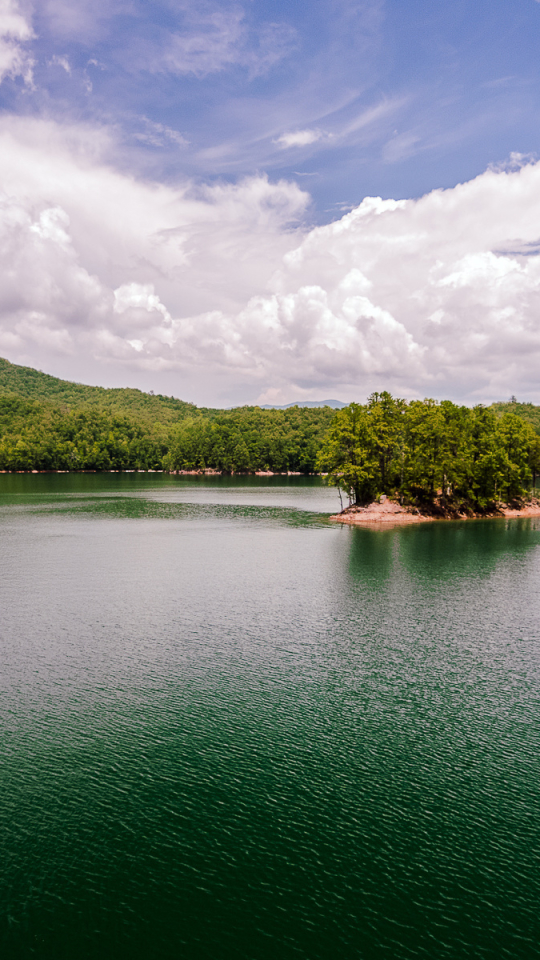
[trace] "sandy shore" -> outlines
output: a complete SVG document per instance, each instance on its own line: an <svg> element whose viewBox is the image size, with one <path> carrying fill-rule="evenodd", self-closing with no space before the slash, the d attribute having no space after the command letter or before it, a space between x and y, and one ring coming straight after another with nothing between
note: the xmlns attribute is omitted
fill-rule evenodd
<svg viewBox="0 0 540 960"><path fill-rule="evenodd" d="M423 523L444 520L459 520L489 518L516 518L540 516L540 501L533 500L519 507L509 506L505 504L499 504L497 510L487 514L459 514L439 512L423 513L413 507L405 507L393 501L387 499L380 503L374 502L366 506L354 506L346 508L343 512L330 517L330 521L353 525L402 525Z"/></svg>

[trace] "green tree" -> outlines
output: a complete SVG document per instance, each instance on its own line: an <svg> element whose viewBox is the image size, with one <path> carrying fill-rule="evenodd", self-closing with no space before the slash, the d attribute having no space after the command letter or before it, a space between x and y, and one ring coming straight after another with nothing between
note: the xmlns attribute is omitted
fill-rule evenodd
<svg viewBox="0 0 540 960"><path fill-rule="evenodd" d="M379 492L389 494L402 485L403 481L404 453L404 418L408 406L404 400L393 398L389 392L373 393L368 400L367 409L373 446L373 452L378 461L377 482Z"/></svg>
<svg viewBox="0 0 540 960"><path fill-rule="evenodd" d="M369 503L377 494L381 479L379 450L368 407L352 403L349 406L339 411L322 445L317 462L319 469L323 472L327 471L327 482L346 492L349 497L357 504Z"/></svg>

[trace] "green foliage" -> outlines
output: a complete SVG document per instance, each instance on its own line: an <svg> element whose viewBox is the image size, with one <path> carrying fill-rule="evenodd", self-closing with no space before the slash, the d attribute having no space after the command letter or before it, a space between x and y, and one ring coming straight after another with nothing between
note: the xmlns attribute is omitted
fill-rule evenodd
<svg viewBox="0 0 540 960"><path fill-rule="evenodd" d="M338 486L356 503L365 503L382 494L397 496L408 502L431 503L438 499L456 504L468 504L484 510L497 501L509 501L526 493L540 467L540 439L529 422L508 411L498 418L494 411L479 406L472 409L458 406L448 401L439 402L429 399L407 403L385 393L373 395L365 406L352 404L337 414L321 449L317 462L320 469L328 471L328 482Z"/></svg>
<svg viewBox="0 0 540 960"><path fill-rule="evenodd" d="M0 470L212 470L234 473L262 471L311 473L328 470L328 480L347 492L355 502L367 502L384 493L418 504L441 498L485 508L497 500L509 500L523 494L540 473L540 408L529 404L494 404L491 408L458 406L448 401L403 401L386 392L372 394L366 405L352 404L337 412L330 408L297 408L270 410L247 406L230 410L201 409L171 397L149 395L134 389L108 389L72 383L0 359Z"/></svg>
<svg viewBox="0 0 540 960"><path fill-rule="evenodd" d="M536 433L540 434L540 407L531 403L520 403L514 400L506 402L501 402L493 403L489 409L499 418L506 413L511 413L531 424Z"/></svg>
<svg viewBox="0 0 540 960"><path fill-rule="evenodd" d="M331 408L265 410L255 407L243 407L227 411L197 408L192 404L159 395L154 396L130 389L109 390L67 382L0 359L0 470L111 470L144 469L192 470L210 468L227 472L251 472L258 470L313 472L319 447L334 415Z"/></svg>
<svg viewBox="0 0 540 960"><path fill-rule="evenodd" d="M334 416L332 408L291 408L287 410L263 410L258 407L243 407L227 411L200 411L197 415L183 420L171 433L168 453L164 460L165 468L171 470L189 470L211 468L227 472L253 472L259 470L311 473L315 471L317 454L325 434Z"/></svg>
<svg viewBox="0 0 540 960"><path fill-rule="evenodd" d="M317 465L328 470L328 482L346 490L349 495L354 497L356 503L367 502L373 499L380 483L378 468L376 445L376 434L369 409L355 403L351 404L337 413L319 456Z"/></svg>
<svg viewBox="0 0 540 960"><path fill-rule="evenodd" d="M23 400L13 397L0 397L0 470L94 470L159 469L166 449L165 444L146 435L144 429L126 418L95 410L67 411L52 404Z"/></svg>
<svg viewBox="0 0 540 960"><path fill-rule="evenodd" d="M59 379L28 367L18 366L0 358L0 396L10 395L30 400L50 402L70 409L91 408L123 417L127 417L147 426L157 423L167 425L196 410L194 405L175 398L145 393L137 389L127 388L106 388L89 386Z"/></svg>

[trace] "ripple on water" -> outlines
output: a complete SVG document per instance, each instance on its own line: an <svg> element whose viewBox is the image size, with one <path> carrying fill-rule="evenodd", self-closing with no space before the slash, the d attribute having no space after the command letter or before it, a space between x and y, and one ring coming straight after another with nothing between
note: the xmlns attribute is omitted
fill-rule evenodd
<svg viewBox="0 0 540 960"><path fill-rule="evenodd" d="M2 515L2 611L0 850L2 856L0 942L8 958L273 958L525 958L538 955L539 852L538 802L540 789L538 531L533 521L432 525L389 531L336 529L270 502L258 516L256 504L151 504L138 495L136 511L114 507L101 486L96 496L54 512L25 504Z"/></svg>

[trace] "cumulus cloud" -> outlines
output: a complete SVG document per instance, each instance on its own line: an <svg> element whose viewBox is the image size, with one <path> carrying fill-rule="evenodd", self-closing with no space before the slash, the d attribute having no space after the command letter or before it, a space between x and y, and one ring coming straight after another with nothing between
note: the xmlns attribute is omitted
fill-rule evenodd
<svg viewBox="0 0 540 960"><path fill-rule="evenodd" d="M266 395L282 402L304 395L362 398L374 389L389 388L400 394L487 400L512 394L537 400L540 347L540 164L530 162L507 169L490 169L473 181L414 200L367 199L336 222L309 230L300 227L310 197L293 183L254 176L236 184L164 186L139 180L114 169L106 160L114 149L105 131L81 128L62 129L50 122L3 119L0 123L0 251L4 268L0 282L0 353L14 361L62 371L64 376L99 367L118 383L152 373L155 386L204 402L240 402Z"/></svg>
<svg viewBox="0 0 540 960"><path fill-rule="evenodd" d="M33 62L25 46L34 36L31 24L21 9L17 0L0 0L0 82L7 76L14 78L20 75L28 85L32 83L32 76Z"/></svg>
<svg viewBox="0 0 540 960"><path fill-rule="evenodd" d="M196 188L188 183L175 187L143 182L115 171L103 158L115 150L104 131L83 128L61 129L51 122L4 118L0 123L0 249L4 266L0 287L0 352L14 360L45 365L44 352L50 357L61 355L115 365L137 362L139 368L189 371L194 363L200 369L221 350L214 345L208 318L225 309L235 316L255 293L265 288L270 270L294 243L294 225L302 215L310 197L291 182L270 183L266 177L249 178L236 185L222 183Z"/></svg>

